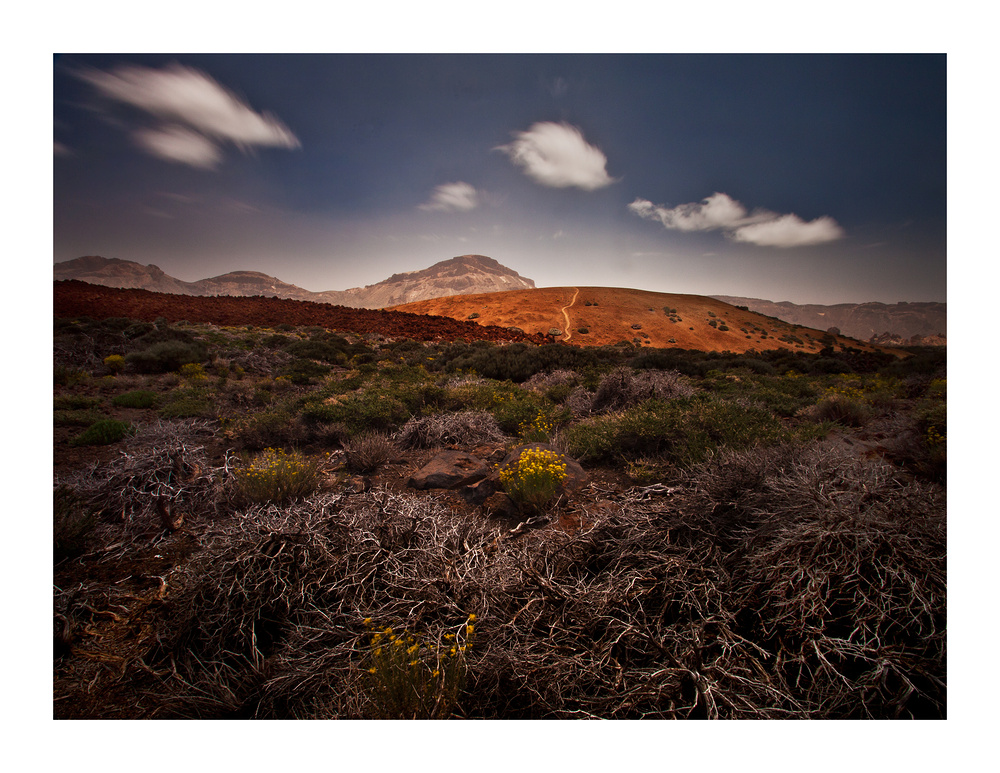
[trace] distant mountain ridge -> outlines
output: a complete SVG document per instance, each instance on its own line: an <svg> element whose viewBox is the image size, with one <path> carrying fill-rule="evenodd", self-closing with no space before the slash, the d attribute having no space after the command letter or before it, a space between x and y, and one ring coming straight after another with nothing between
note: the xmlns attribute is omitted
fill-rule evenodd
<svg viewBox="0 0 1000 773"><path fill-rule="evenodd" d="M379 308L448 295L535 288L534 281L522 276L491 258L479 255L465 255L442 261L424 270L396 274L376 284L339 291L313 292L261 272L237 271L193 282L186 282L170 276L154 265L143 265L133 261L95 256L86 256L54 265L55 281L72 279L104 286L200 296L223 295L238 297L261 296L320 302L357 308Z"/></svg>
<svg viewBox="0 0 1000 773"><path fill-rule="evenodd" d="M735 306L745 306L751 311L815 329L825 330L835 326L844 335L861 340L887 344L901 344L912 343L941 344L946 340L947 317L947 304L940 302L919 302L888 304L876 302L828 305L812 304L797 304L786 301L776 302L755 298L721 295L714 295L710 297Z"/></svg>
<svg viewBox="0 0 1000 773"><path fill-rule="evenodd" d="M55 264L54 280L72 279L103 286L196 296L271 297L326 303L354 308L379 309L454 295L481 294L504 291L534 289L536 283L486 256L470 254L441 261L425 269L395 274L376 284L344 290L313 292L261 272L237 271L188 283L172 277L158 267L121 259L87 256ZM821 330L837 327L843 335L860 340L891 345L914 343L938 344L946 342L946 304L938 302L885 304L876 303L824 305L781 302L738 296L715 295L710 297L794 324Z"/></svg>

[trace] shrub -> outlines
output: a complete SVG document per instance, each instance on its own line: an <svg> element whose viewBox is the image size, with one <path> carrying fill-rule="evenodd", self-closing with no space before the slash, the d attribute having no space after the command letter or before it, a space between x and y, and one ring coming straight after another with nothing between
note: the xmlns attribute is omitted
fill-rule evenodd
<svg viewBox="0 0 1000 773"><path fill-rule="evenodd" d="M215 416L216 411L213 403L208 394L198 388L183 388L177 390L169 395L159 411L159 415L163 418L210 418Z"/></svg>
<svg viewBox="0 0 1000 773"><path fill-rule="evenodd" d="M68 411L90 409L96 408L103 403L103 399L99 397L89 397L81 395L61 395L53 397L53 404L54 410L61 411Z"/></svg>
<svg viewBox="0 0 1000 773"><path fill-rule="evenodd" d="M398 441L406 448L433 448L451 444L470 445L499 442L504 440L504 434L493 415L486 410L439 413L424 417L413 417L399 430Z"/></svg>
<svg viewBox="0 0 1000 773"><path fill-rule="evenodd" d="M320 462L305 456L296 451L288 453L281 449L269 448L233 471L235 498L241 504L265 503L284 504L307 496L318 489L320 478Z"/></svg>
<svg viewBox="0 0 1000 773"><path fill-rule="evenodd" d="M77 410L57 410L53 412L53 426L73 426L88 427L101 420L107 418L105 414L92 409L81 409Z"/></svg>
<svg viewBox="0 0 1000 773"><path fill-rule="evenodd" d="M771 413L759 407L702 399L682 399L669 402L652 400L622 411L596 416L569 427L565 432L566 449L575 457L609 461L658 455L671 462L684 466L702 461L711 449L722 447L737 449L747 448L757 443L768 445L783 441L788 435L779 422Z"/></svg>
<svg viewBox="0 0 1000 773"><path fill-rule="evenodd" d="M521 507L533 511L539 511L551 501L567 476L567 466L561 455L554 451L541 448L529 448L522 452L518 459L500 472L500 480L506 493Z"/></svg>
<svg viewBox="0 0 1000 773"><path fill-rule="evenodd" d="M593 410L613 410L628 407L650 399L668 400L683 397L689 397L695 393L694 389L677 371L636 371L626 367L616 369L601 379L594 398Z"/></svg>
<svg viewBox="0 0 1000 773"><path fill-rule="evenodd" d="M386 435L381 433L364 433L345 442L344 446L347 468L363 473L372 472L385 463L392 459L396 453L396 447L392 440Z"/></svg>
<svg viewBox="0 0 1000 773"><path fill-rule="evenodd" d="M112 405L119 407L142 409L146 409L155 407L160 397L155 392L147 390L135 390L112 397Z"/></svg>
<svg viewBox="0 0 1000 773"><path fill-rule="evenodd" d="M234 438L245 448L251 451L259 451L271 447L294 447L308 441L321 439L332 443L339 442L347 433L339 430L336 424L321 428L307 426L303 420L287 408L275 408L243 417L233 424L226 434Z"/></svg>
<svg viewBox="0 0 1000 773"><path fill-rule="evenodd" d="M89 536L97 521L96 513L85 506L84 500L66 485L56 486L53 492L53 545L54 561L59 561L78 556L85 552Z"/></svg>
<svg viewBox="0 0 1000 773"><path fill-rule="evenodd" d="M90 426L86 430L69 441L70 446L81 446L108 445L119 441L135 432L135 428L130 423L112 419L101 419Z"/></svg>
<svg viewBox="0 0 1000 773"><path fill-rule="evenodd" d="M125 360L123 356L115 354L104 358L103 363L108 370L113 374L121 373L125 367Z"/></svg>
<svg viewBox="0 0 1000 773"><path fill-rule="evenodd" d="M540 410L532 421L522 422L519 427L519 435L523 442L528 443L537 442L544 443L548 443L552 432L554 428L553 422L544 415Z"/></svg>
<svg viewBox="0 0 1000 773"><path fill-rule="evenodd" d="M180 367L179 372L182 377L192 382L203 381L207 379L204 369L200 363L191 362L185 364Z"/></svg>
<svg viewBox="0 0 1000 773"><path fill-rule="evenodd" d="M476 616L472 614L462 625L430 644L417 634L397 633L390 627L374 630L371 618L366 619L365 624L369 629L369 651L366 664L365 687L375 716L389 719L443 719L452 715L465 682L467 653L473 646Z"/></svg>
<svg viewBox="0 0 1000 773"><path fill-rule="evenodd" d="M178 370L184 365L190 363L198 363L205 359L207 355L206 347L199 343L188 343L176 340L170 340L156 343L144 350L133 352L126 355L125 360L134 367L138 373L164 373Z"/></svg>
<svg viewBox="0 0 1000 773"><path fill-rule="evenodd" d="M823 399L810 409L806 409L804 415L814 421L821 422L828 421L845 426L856 427L864 426L871 417L871 412L864 404L844 395L832 394Z"/></svg>

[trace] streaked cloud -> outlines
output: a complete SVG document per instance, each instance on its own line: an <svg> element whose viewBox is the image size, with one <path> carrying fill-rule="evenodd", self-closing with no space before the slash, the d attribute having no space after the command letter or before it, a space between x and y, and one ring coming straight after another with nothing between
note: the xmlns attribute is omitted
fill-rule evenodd
<svg viewBox="0 0 1000 773"><path fill-rule="evenodd" d="M209 169L216 167L222 160L222 144L231 143L244 152L260 147L299 148L301 144L295 135L274 115L255 111L244 101L202 71L175 63L159 69L133 65L123 65L110 71L89 69L77 72L78 77L94 86L105 97L140 109L158 121L158 125L135 130L133 136L135 143L151 154L168 161Z"/></svg>
<svg viewBox="0 0 1000 773"><path fill-rule="evenodd" d="M532 125L527 131L514 133L515 142L494 148L503 152L531 178L540 184L551 187L576 187L589 191L598 189L616 182L606 171L607 158L600 150L587 142L579 129L564 123L540 122Z"/></svg>
<svg viewBox="0 0 1000 773"><path fill-rule="evenodd" d="M68 156L72 155L72 151L65 145L57 141L54 141L54 156Z"/></svg>
<svg viewBox="0 0 1000 773"><path fill-rule="evenodd" d="M814 245L837 240L846 234L833 218L825 215L807 223L795 214L780 214L761 209L749 213L744 205L723 193L717 192L698 203L689 203L670 208L639 198L628 205L629 210L642 218L657 220L668 230L693 231L721 230L733 241L783 248Z"/></svg>
<svg viewBox="0 0 1000 773"><path fill-rule="evenodd" d="M419 205L419 209L426 211L461 212L469 211L479 206L480 201L478 192L472 185L464 182L456 182L439 185L435 188L429 200L423 204Z"/></svg>
<svg viewBox="0 0 1000 773"><path fill-rule="evenodd" d="M213 169L221 163L223 156L221 148L202 134L176 125L171 125L162 128L152 129L141 129L134 132L132 136L136 144L149 153L165 160L207 169Z"/></svg>

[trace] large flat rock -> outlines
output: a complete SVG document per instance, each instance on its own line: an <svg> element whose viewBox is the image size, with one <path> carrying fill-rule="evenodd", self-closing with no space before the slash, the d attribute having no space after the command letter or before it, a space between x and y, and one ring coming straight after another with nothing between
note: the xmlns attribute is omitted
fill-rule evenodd
<svg viewBox="0 0 1000 773"><path fill-rule="evenodd" d="M486 463L471 454L460 451L448 450L438 454L408 480L407 485L418 490L435 489L455 489L475 483L486 478L489 472Z"/></svg>

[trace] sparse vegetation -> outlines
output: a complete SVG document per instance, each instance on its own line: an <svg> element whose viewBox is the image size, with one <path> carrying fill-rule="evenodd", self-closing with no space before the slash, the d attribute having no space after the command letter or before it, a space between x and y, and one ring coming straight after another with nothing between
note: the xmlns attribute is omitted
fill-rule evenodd
<svg viewBox="0 0 1000 773"><path fill-rule="evenodd" d="M56 716L214 718L939 718L946 715L946 362L944 350L916 349L907 361L835 346L818 355L791 349L736 354L628 345L599 347L416 341L290 325L256 328L119 320L56 320L53 412L56 462L53 533L57 695ZM490 471L479 492L408 491L407 477L446 447L475 455ZM568 459L580 461L590 485L569 490ZM529 448L505 468L501 462L524 441L548 443L552 450ZM125 368L107 376L111 356L121 357Z"/></svg>

